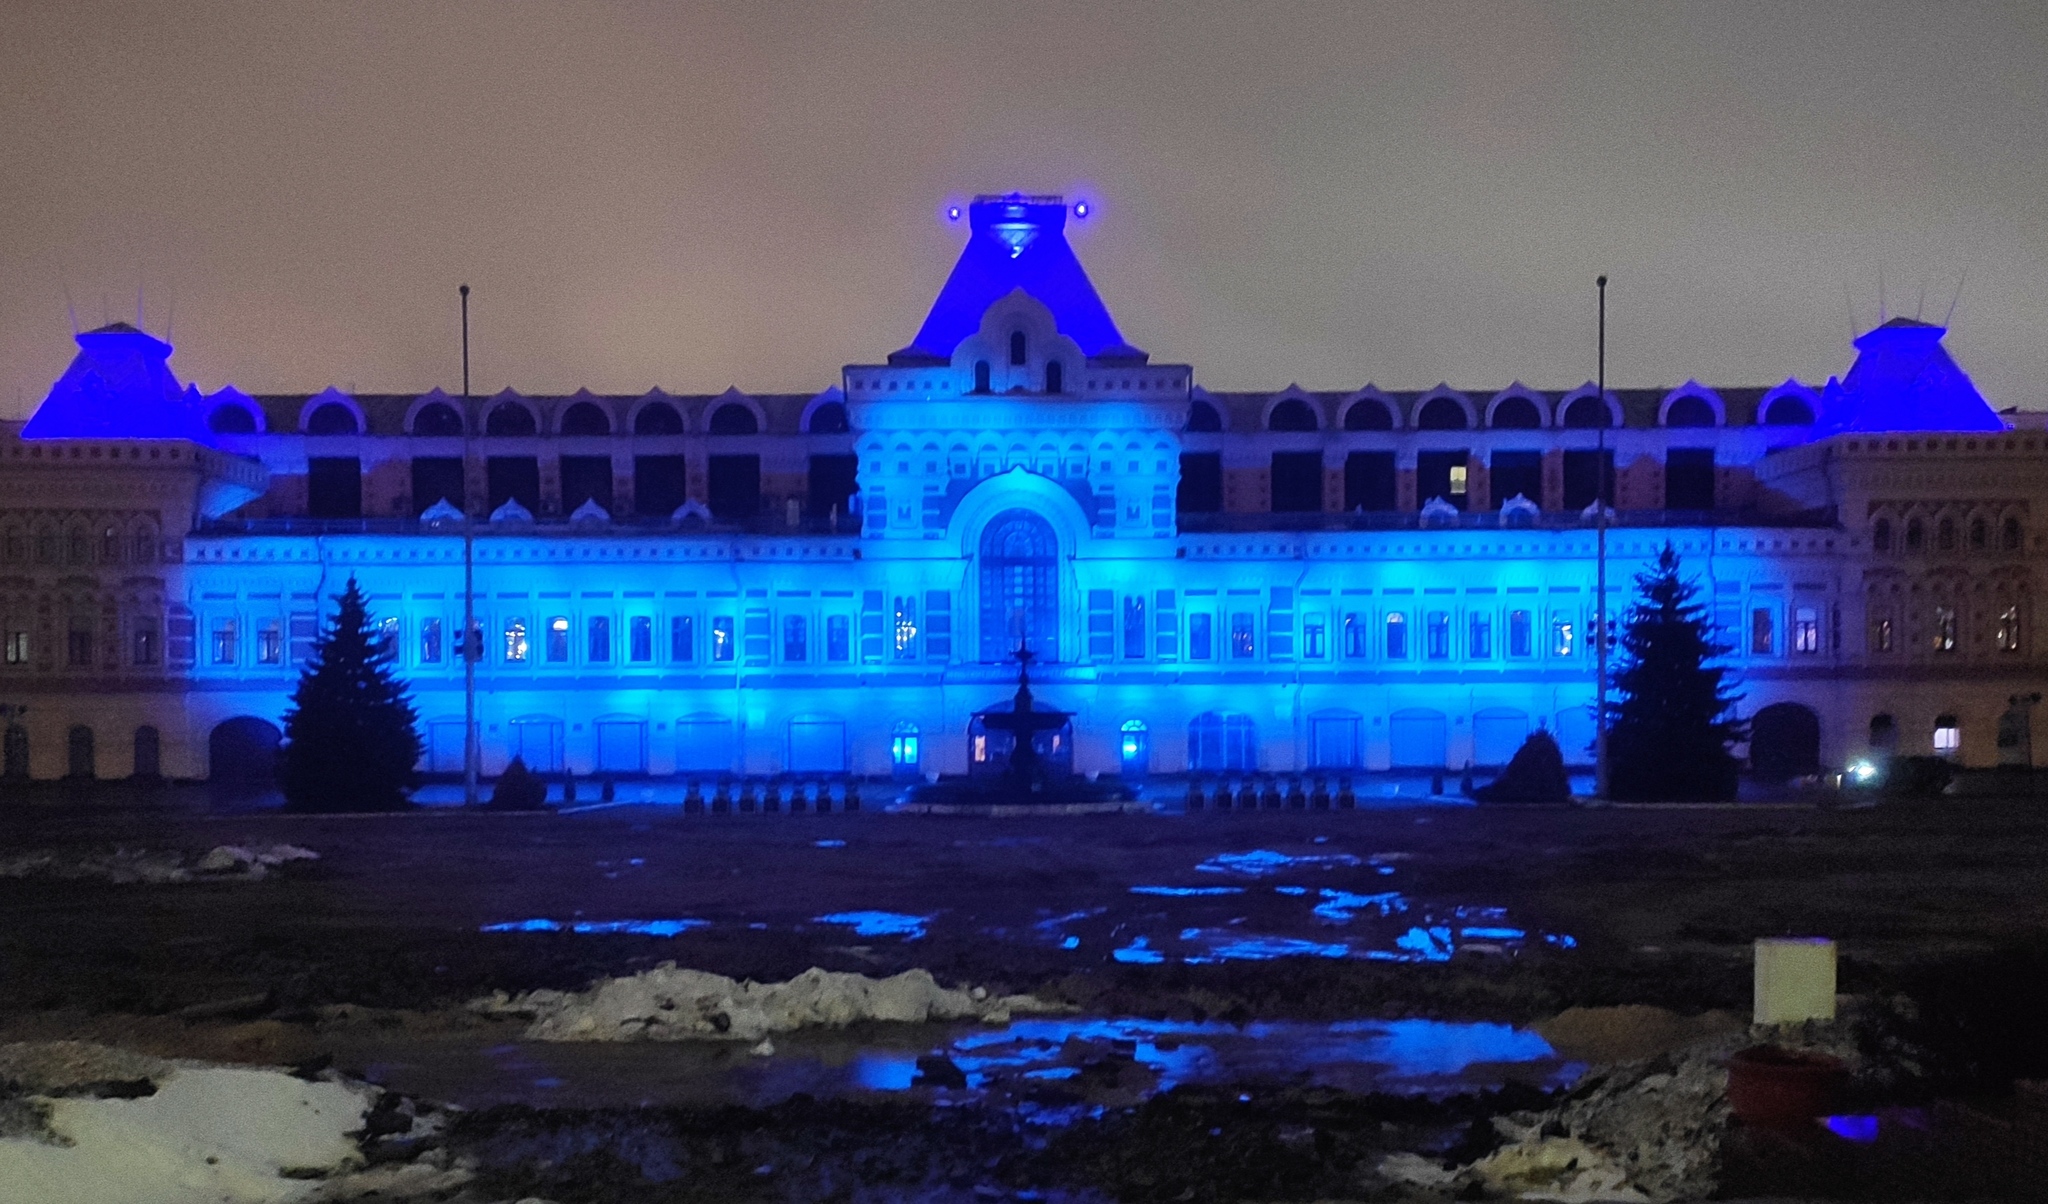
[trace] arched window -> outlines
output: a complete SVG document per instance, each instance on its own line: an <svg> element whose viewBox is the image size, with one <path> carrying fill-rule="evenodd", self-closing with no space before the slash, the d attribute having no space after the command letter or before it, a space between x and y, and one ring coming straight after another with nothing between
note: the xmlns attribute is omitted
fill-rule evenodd
<svg viewBox="0 0 2048 1204"><path fill-rule="evenodd" d="M1496 429L1540 429L1542 425L1542 415L1537 405L1527 397L1511 396L1500 401L1493 409L1490 425Z"/></svg>
<svg viewBox="0 0 2048 1204"><path fill-rule="evenodd" d="M209 429L217 433L232 434L254 434L257 428L254 416L245 406L229 401L215 407L208 419Z"/></svg>
<svg viewBox="0 0 2048 1204"><path fill-rule="evenodd" d="M1464 408L1450 397L1438 396L1432 398L1423 405L1417 416L1415 424L1418 429L1429 430L1463 430L1468 428L1468 419Z"/></svg>
<svg viewBox="0 0 2048 1204"><path fill-rule="evenodd" d="M1763 417L1763 424L1771 426L1796 426L1811 425L1815 419L1809 404L1798 396L1788 394L1777 397L1770 402Z"/></svg>
<svg viewBox="0 0 2048 1204"><path fill-rule="evenodd" d="M1027 339L1022 331L1011 332L1009 339L1009 364L1013 366L1023 366L1027 361Z"/></svg>
<svg viewBox="0 0 2048 1204"><path fill-rule="evenodd" d="M1953 519L1945 517L1938 522L1936 540L1938 550L1946 552L1956 550L1957 532Z"/></svg>
<svg viewBox="0 0 2048 1204"><path fill-rule="evenodd" d="M1344 429L1351 431L1388 431L1393 429L1392 414L1384 404L1371 398L1365 398L1356 402L1346 410L1344 417Z"/></svg>
<svg viewBox="0 0 2048 1204"><path fill-rule="evenodd" d="M464 426L461 416L453 406L439 402L433 402L421 407L415 414L412 421L412 434L419 436L461 436Z"/></svg>
<svg viewBox="0 0 2048 1204"><path fill-rule="evenodd" d="M346 406L338 402L328 402L317 407L309 416L306 422L305 434L318 436L333 435L353 435L359 433L359 426L354 412Z"/></svg>
<svg viewBox="0 0 2048 1204"><path fill-rule="evenodd" d="M1872 544L1873 550L1881 552L1889 552L1892 548L1892 527L1889 519L1881 517L1874 522L1872 529Z"/></svg>
<svg viewBox="0 0 2048 1204"><path fill-rule="evenodd" d="M708 424L708 432L712 435L750 435L758 432L758 421L750 409L736 402L728 402L713 411Z"/></svg>
<svg viewBox="0 0 2048 1204"><path fill-rule="evenodd" d="M1704 399L1697 396L1688 395L1674 400L1666 410L1665 425L1669 427L1694 428L1711 427L1715 425L1715 414L1711 405Z"/></svg>
<svg viewBox="0 0 2048 1204"><path fill-rule="evenodd" d="M121 550L121 537L118 528L110 525L103 529L101 538L100 561L106 564L119 563Z"/></svg>
<svg viewBox="0 0 2048 1204"><path fill-rule="evenodd" d="M1933 734L1933 751L1937 757L1956 758L1960 752L1960 729L1958 717L1950 712L1936 716Z"/></svg>
<svg viewBox="0 0 2048 1204"><path fill-rule="evenodd" d="M1192 770L1215 772L1238 772L1255 770L1258 766L1256 727L1250 717L1244 714L1221 712L1205 712L1195 717L1189 724L1189 765Z"/></svg>
<svg viewBox="0 0 2048 1204"><path fill-rule="evenodd" d="M991 392L991 368L988 361L983 360L975 362L974 371L973 393L984 394Z"/></svg>
<svg viewBox="0 0 2048 1204"><path fill-rule="evenodd" d="M1982 517L1973 517L1969 525L1969 546L1972 550L1979 551L1987 550L1989 543L1988 525Z"/></svg>
<svg viewBox="0 0 2048 1204"><path fill-rule="evenodd" d="M494 407L487 416L485 430L486 436L514 437L536 435L537 425L531 411L519 403L506 401Z"/></svg>
<svg viewBox="0 0 2048 1204"><path fill-rule="evenodd" d="M634 417L634 434L642 436L669 436L682 434L684 426L681 414L672 406L664 402L653 402L641 408Z"/></svg>
<svg viewBox="0 0 2048 1204"><path fill-rule="evenodd" d="M1220 432L1222 428L1221 416L1215 407L1207 402L1199 399L1191 402L1187 421L1186 430L1190 432Z"/></svg>
<svg viewBox="0 0 2048 1204"><path fill-rule="evenodd" d="M1925 541L1923 524L1920 518L1915 517L1908 520L1905 535L1905 549L1910 552L1917 552L1922 550Z"/></svg>
<svg viewBox="0 0 2048 1204"><path fill-rule="evenodd" d="M72 564L88 564L91 560L91 543L84 529L76 528L70 532L68 540L68 562Z"/></svg>
<svg viewBox="0 0 2048 1204"><path fill-rule="evenodd" d="M1276 404L1268 415L1267 428L1272 431L1315 431L1318 427L1315 411L1299 398L1288 398Z"/></svg>
<svg viewBox="0 0 2048 1204"><path fill-rule="evenodd" d="M135 563L142 564L153 563L157 558L158 552L156 536L152 529L145 527L137 530L133 538L133 559Z"/></svg>
<svg viewBox="0 0 2048 1204"><path fill-rule="evenodd" d="M841 402L826 402L813 409L808 419L807 430L811 434L846 433L850 430L846 407Z"/></svg>
<svg viewBox="0 0 2048 1204"><path fill-rule="evenodd" d="M1063 364L1058 360L1048 361L1045 370L1045 392L1049 394L1059 394L1064 392Z"/></svg>
<svg viewBox="0 0 2048 1204"><path fill-rule="evenodd" d="M90 779L96 777L94 737L93 729L84 725L75 725L69 728L67 735L67 777L78 779Z"/></svg>
<svg viewBox="0 0 2048 1204"><path fill-rule="evenodd" d="M1575 399L1567 406L1563 416L1563 425L1568 428L1591 429L1604 428L1612 425L1612 413L1603 398L1589 394Z"/></svg>
<svg viewBox="0 0 2048 1204"><path fill-rule="evenodd" d="M35 538L35 557L38 563L47 564L56 563L58 556L58 539L54 529L44 528L37 531Z"/></svg>
<svg viewBox="0 0 2048 1204"><path fill-rule="evenodd" d="M1120 763L1122 776L1128 779L1144 778L1149 771L1149 734L1146 723L1134 719L1122 723L1120 733Z"/></svg>
<svg viewBox="0 0 2048 1204"><path fill-rule="evenodd" d="M2016 517L2009 517L2003 522L2001 541L2002 549L2008 551L2019 551L2022 545L2022 530L2020 522Z"/></svg>
<svg viewBox="0 0 2048 1204"><path fill-rule="evenodd" d="M139 779L152 780L160 777L160 733L156 727L147 725L136 728L133 738L132 776Z"/></svg>
<svg viewBox="0 0 2048 1204"><path fill-rule="evenodd" d="M990 521L981 536L979 561L981 661L1000 664L1021 642L1043 661L1058 661L1058 540L1045 519L1025 509L1005 511Z"/></svg>
<svg viewBox="0 0 2048 1204"><path fill-rule="evenodd" d="M563 413L560 424L561 434L569 436L602 436L611 434L611 420L602 408L592 402L584 401L573 404Z"/></svg>

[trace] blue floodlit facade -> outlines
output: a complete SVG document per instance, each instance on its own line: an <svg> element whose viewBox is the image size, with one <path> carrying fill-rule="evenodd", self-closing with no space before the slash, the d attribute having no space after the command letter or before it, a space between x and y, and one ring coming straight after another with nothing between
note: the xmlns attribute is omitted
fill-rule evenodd
<svg viewBox="0 0 2048 1204"><path fill-rule="evenodd" d="M7 732L7 771L18 776L208 776L276 725L330 600L353 575L386 625L425 726L427 770L456 773L462 760L463 511L474 515L480 740L487 775L518 754L537 769L628 777L964 773L986 749L970 715L1008 698L1018 640L1037 652L1039 698L1074 713L1074 767L1099 773L1436 770L1497 766L1539 725L1581 756L1592 734L1595 498L1608 482L1612 607L1626 606L1631 575L1670 540L1731 644L1760 768L1814 768L1880 746L1986 763L2033 756L1995 738L2009 699L2038 685L2033 575L2041 559L2045 435L2035 414L1993 410L1942 346L1942 329L1901 318L1864 333L1841 380L1742 388L1389 390L1219 392L1128 343L1066 240L1063 199L1009 195L967 205L968 243L910 344L810 394L497 395L201 392L174 379L167 343L122 324L78 336L79 355L29 421L0 434L0 701L29 707Z"/></svg>

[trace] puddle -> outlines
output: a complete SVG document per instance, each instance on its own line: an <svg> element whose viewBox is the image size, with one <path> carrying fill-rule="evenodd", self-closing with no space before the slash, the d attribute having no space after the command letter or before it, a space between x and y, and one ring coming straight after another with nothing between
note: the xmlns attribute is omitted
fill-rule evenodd
<svg viewBox="0 0 2048 1204"><path fill-rule="evenodd" d="M1328 869L1359 866L1362 861L1354 855L1341 853L1290 855L1271 850L1260 849L1243 852L1219 853L1198 864L1195 869L1202 872L1230 874L1251 877L1269 877L1285 870Z"/></svg>
<svg viewBox="0 0 2048 1204"><path fill-rule="evenodd" d="M587 920L565 921L541 918L482 925L479 931L487 933L526 932L569 932L579 934L631 934L661 937L675 937L684 932L709 927L711 921L694 918L654 919L631 919L596 921Z"/></svg>
<svg viewBox="0 0 2048 1204"><path fill-rule="evenodd" d="M856 936L869 937L898 936L909 942L921 939L928 933L926 927L935 916L873 911L852 911L826 914L814 917L814 922L850 926Z"/></svg>
<svg viewBox="0 0 2048 1204"><path fill-rule="evenodd" d="M1187 887L1143 885L1129 888L1130 894L1171 897L1225 896L1244 893L1245 887L1228 886Z"/></svg>
<svg viewBox="0 0 2048 1204"><path fill-rule="evenodd" d="M1003 1026L907 1025L777 1035L773 1057L753 1057L743 1045L707 1042L491 1044L497 1038L480 1033L402 1034L382 1030L338 1035L337 1057L380 1084L469 1107L518 1102L591 1107L669 1104L766 1106L802 1092L821 1097L919 1089L917 1059L943 1054L965 1075L966 1087L944 1091L944 1097L1044 1097L1048 1091L1088 1100L1113 1078L1126 1102L1180 1085L1264 1082L1439 1096L1520 1081L1547 1088L1568 1085L1584 1068L1564 1061L1537 1033L1500 1024L1432 1021L1258 1022L1238 1028L1229 1023L1060 1017L1019 1019Z"/></svg>
<svg viewBox="0 0 2048 1204"><path fill-rule="evenodd" d="M843 839L821 839L813 842L814 847L825 849L844 848L848 843Z"/></svg>

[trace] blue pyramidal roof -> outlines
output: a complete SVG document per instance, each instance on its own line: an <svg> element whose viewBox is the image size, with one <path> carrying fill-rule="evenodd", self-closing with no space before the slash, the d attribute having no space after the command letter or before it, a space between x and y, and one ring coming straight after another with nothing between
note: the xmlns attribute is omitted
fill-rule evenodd
<svg viewBox="0 0 2048 1204"><path fill-rule="evenodd" d="M23 439L97 438L180 439L213 446L213 437L200 410L196 393L183 389L167 366L172 346L126 323L119 322L74 336L81 350L22 429Z"/></svg>
<svg viewBox="0 0 2048 1204"><path fill-rule="evenodd" d="M1064 235L1067 207L1062 197L1015 194L977 197L969 206L970 238L912 344L896 354L949 358L961 340L976 332L989 305L1019 288L1049 308L1060 333L1074 340L1086 357L1143 357L1145 353L1126 344Z"/></svg>
<svg viewBox="0 0 2048 1204"><path fill-rule="evenodd" d="M1945 328L1907 318L1894 318L1855 339L1859 355L1844 379L1831 379L1823 390L1819 428L1829 432L2000 431L2007 427L1942 345Z"/></svg>

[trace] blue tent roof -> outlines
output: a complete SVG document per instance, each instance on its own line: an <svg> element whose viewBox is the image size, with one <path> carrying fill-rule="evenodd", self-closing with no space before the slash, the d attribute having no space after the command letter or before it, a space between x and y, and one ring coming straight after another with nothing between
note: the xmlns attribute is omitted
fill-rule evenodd
<svg viewBox="0 0 2048 1204"><path fill-rule="evenodd" d="M23 439L96 438L149 439L183 439L211 446L215 442L193 393L183 388L166 365L172 346L128 324L119 322L74 336L81 350L22 429Z"/></svg>
<svg viewBox="0 0 2048 1204"><path fill-rule="evenodd" d="M1143 357L1145 353L1126 344L1064 235L1067 208L1063 198L1013 195L977 197L969 206L970 238L912 344L896 354L948 358L963 339L977 331L988 306L1019 288L1048 307L1060 333L1074 340L1086 357Z"/></svg>
<svg viewBox="0 0 2048 1204"><path fill-rule="evenodd" d="M1912 319L1894 318L1855 339L1859 355L1844 379L1829 381L1822 392L1822 409L1817 425L1826 432L2001 431L2007 427L1943 347L1945 328Z"/></svg>

